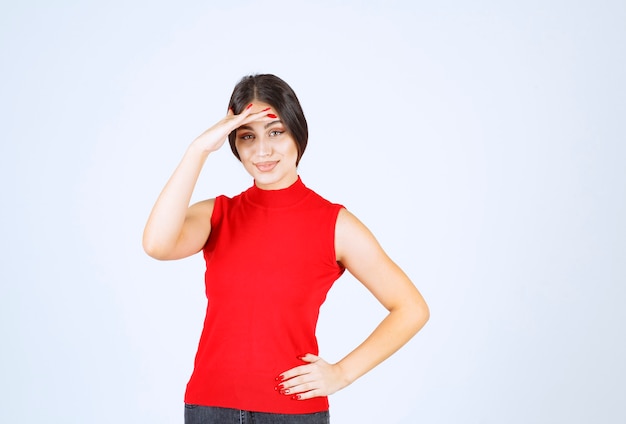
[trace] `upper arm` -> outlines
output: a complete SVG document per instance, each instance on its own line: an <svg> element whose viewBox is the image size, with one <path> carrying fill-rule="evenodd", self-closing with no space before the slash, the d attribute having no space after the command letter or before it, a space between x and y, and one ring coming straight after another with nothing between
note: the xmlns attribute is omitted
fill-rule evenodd
<svg viewBox="0 0 626 424"><path fill-rule="evenodd" d="M215 199L209 199L193 204L188 208L180 234L175 246L166 259L179 259L187 257L199 252L204 246L210 234L211 228L211 218L215 203Z"/></svg>
<svg viewBox="0 0 626 424"><path fill-rule="evenodd" d="M393 262L367 227L346 209L342 209L338 215L335 233L335 245L337 260L378 299L386 309L391 310L406 304L409 302L413 304L426 304L420 294L408 277L397 264Z"/></svg>

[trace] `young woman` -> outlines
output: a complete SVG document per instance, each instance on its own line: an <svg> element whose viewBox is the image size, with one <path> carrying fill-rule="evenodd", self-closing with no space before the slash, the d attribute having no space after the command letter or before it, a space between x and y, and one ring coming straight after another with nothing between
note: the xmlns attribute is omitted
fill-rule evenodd
<svg viewBox="0 0 626 424"><path fill-rule="evenodd" d="M205 284L208 301L206 316L193 370L185 395L185 420L187 424L240 422L317 424L329 422L327 396L347 386L391 355L419 331L429 318L429 310L423 298L404 272L388 257L369 230L353 215L340 205L329 202L304 185L297 172L297 166L306 148L308 137L307 123L295 93L284 81L273 75L246 76L237 84L232 94L227 115L193 141L155 203L146 225L143 238L144 249L152 257L162 260L180 259L203 251L206 262ZM367 339L337 363L328 363L319 356L315 332L319 309L333 283L347 268L390 312ZM227 138L235 155L255 181L251 188L234 197L219 196L189 206L193 190L206 159L223 145Z"/></svg>

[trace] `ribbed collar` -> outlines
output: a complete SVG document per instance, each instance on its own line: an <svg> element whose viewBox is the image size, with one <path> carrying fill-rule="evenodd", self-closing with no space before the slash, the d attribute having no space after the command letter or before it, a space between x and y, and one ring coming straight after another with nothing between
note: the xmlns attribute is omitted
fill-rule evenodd
<svg viewBox="0 0 626 424"><path fill-rule="evenodd" d="M281 208L291 206L299 202L307 196L311 192L302 182L299 175L297 181L287 188L275 190L266 190L258 188L255 183L252 187L245 191L244 195L247 200L256 205L268 208Z"/></svg>

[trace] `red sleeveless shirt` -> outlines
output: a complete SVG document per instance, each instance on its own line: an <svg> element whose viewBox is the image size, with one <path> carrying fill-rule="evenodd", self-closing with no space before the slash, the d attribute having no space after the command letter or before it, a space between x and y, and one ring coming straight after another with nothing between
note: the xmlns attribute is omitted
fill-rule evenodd
<svg viewBox="0 0 626 424"><path fill-rule="evenodd" d="M294 400L274 390L277 375L304 362L296 358L307 353L319 354L315 333L319 310L331 286L344 270L337 262L334 247L335 224L341 205L331 203L308 188L299 179L292 186L281 190L262 190L255 186L232 198L221 196L216 199L211 221L211 233L203 251L206 262L205 284L208 301L206 315L192 374L185 395L185 403L273 413L296 414L328 410L328 399L323 397L306 400Z"/></svg>

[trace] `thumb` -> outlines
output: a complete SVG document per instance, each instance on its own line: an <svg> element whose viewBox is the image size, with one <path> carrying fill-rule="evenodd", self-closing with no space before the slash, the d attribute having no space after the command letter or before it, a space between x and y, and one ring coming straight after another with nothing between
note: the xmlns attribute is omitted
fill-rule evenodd
<svg viewBox="0 0 626 424"><path fill-rule="evenodd" d="M316 362L322 358L310 353L307 353L307 354L299 356L297 358L305 362L312 363Z"/></svg>

